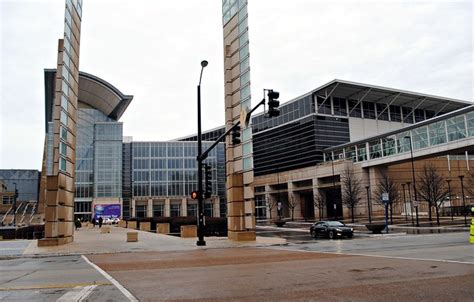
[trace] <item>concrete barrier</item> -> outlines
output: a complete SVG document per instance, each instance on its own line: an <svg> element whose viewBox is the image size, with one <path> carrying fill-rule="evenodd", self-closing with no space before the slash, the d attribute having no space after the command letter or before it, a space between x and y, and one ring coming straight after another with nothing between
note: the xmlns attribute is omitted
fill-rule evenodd
<svg viewBox="0 0 474 302"><path fill-rule="evenodd" d="M188 238L197 237L197 226L195 225L182 225L180 229L180 233L182 238Z"/></svg>
<svg viewBox="0 0 474 302"><path fill-rule="evenodd" d="M135 221L128 221L127 226L129 228L133 229L137 229L137 222Z"/></svg>
<svg viewBox="0 0 474 302"><path fill-rule="evenodd" d="M151 222L140 222L140 230L145 231L150 231L151 229Z"/></svg>
<svg viewBox="0 0 474 302"><path fill-rule="evenodd" d="M118 226L124 228L128 227L127 226L127 221L125 220L121 220L118 222Z"/></svg>
<svg viewBox="0 0 474 302"><path fill-rule="evenodd" d="M162 234L169 234L170 232L170 224L168 223L157 223L156 225L157 233Z"/></svg>
<svg viewBox="0 0 474 302"><path fill-rule="evenodd" d="M111 232L111 228L107 226L102 226L104 227L100 228L100 233L102 234L109 233Z"/></svg>
<svg viewBox="0 0 474 302"><path fill-rule="evenodd" d="M138 242L138 232L127 232L127 242Z"/></svg>

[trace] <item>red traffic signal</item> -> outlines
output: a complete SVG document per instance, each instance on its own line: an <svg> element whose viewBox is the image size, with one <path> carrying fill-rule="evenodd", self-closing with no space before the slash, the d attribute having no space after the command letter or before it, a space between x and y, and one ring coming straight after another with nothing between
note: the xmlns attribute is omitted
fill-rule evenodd
<svg viewBox="0 0 474 302"><path fill-rule="evenodd" d="M199 197L199 192L197 191L192 191L191 194L191 198L194 199L198 199Z"/></svg>

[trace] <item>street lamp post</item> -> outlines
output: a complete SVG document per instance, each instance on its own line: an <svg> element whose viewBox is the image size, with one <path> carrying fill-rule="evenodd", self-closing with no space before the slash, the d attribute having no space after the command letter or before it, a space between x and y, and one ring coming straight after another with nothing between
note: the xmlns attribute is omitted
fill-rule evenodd
<svg viewBox="0 0 474 302"><path fill-rule="evenodd" d="M410 143L411 162L412 170L412 176L414 193L414 197L416 217L416 226L419 227L418 205L417 196L416 186L415 173L414 167L413 148L412 143L411 136L405 136L405 138L408 138Z"/></svg>
<svg viewBox="0 0 474 302"><path fill-rule="evenodd" d="M366 186L367 194L368 210L368 215L369 223L372 223L371 214L371 204L370 199L371 201L370 194L370 186Z"/></svg>
<svg viewBox="0 0 474 302"><path fill-rule="evenodd" d="M14 201L13 206L14 210L13 211L13 224L16 228L16 216L17 204L16 206L17 200L17 186L16 182L12 184L14 184L14 198L13 203Z"/></svg>
<svg viewBox="0 0 474 302"><path fill-rule="evenodd" d="M463 203L463 209L465 221L465 225L467 225L467 211L465 203L464 189L463 185L463 181L464 175L460 175L457 177L459 177L461 184L461 191Z"/></svg>
<svg viewBox="0 0 474 302"><path fill-rule="evenodd" d="M201 63L201 70L200 74L199 83L197 87L197 97L198 131L197 137L198 141L198 153L197 157L198 165L198 218L198 241L196 242L197 246L205 246L206 244L204 237L204 225L203 202L203 196L202 173L202 148L201 125L201 93L200 89L203 70L208 64L204 59Z"/></svg>

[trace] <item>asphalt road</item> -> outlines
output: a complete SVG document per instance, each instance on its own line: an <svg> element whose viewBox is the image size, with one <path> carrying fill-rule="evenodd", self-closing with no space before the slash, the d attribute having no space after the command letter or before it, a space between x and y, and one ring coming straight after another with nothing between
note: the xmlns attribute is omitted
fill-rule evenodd
<svg viewBox="0 0 474 302"><path fill-rule="evenodd" d="M425 235L413 235L385 236L367 238L351 239L337 239L333 240L325 239L310 240L303 243L291 243L287 246L282 248L286 249L319 252L375 256L419 259L449 261L474 264L474 245L468 243L470 233L459 232L454 233L433 234Z"/></svg>
<svg viewBox="0 0 474 302"><path fill-rule="evenodd" d="M6 301L123 301L130 301L113 284L88 263L80 256L62 256L64 257L30 258L23 258L0 261L0 301Z"/></svg>
<svg viewBox="0 0 474 302"><path fill-rule="evenodd" d="M471 301L474 294L474 265L469 264L359 256L262 248L228 248L226 249L203 249L191 251L163 252L147 252L127 254L92 255L91 260L111 275L142 301L334 301ZM334 240L330 244L338 244Z"/></svg>

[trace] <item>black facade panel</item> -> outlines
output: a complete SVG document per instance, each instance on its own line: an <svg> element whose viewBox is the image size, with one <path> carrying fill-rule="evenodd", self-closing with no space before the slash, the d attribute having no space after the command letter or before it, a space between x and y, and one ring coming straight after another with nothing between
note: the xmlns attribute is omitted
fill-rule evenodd
<svg viewBox="0 0 474 302"><path fill-rule="evenodd" d="M131 208L131 203L132 193L131 188L132 166L131 168L132 162L132 143L123 143L122 148L123 153L122 154L122 186L123 208L123 218L126 219L130 218L131 211L130 206Z"/></svg>
<svg viewBox="0 0 474 302"><path fill-rule="evenodd" d="M268 131L260 132L253 136L254 162L254 172L255 176L259 176L267 174L312 166L323 161L323 150L328 147L338 145L350 141L348 119L311 115L298 121L286 124Z"/></svg>

